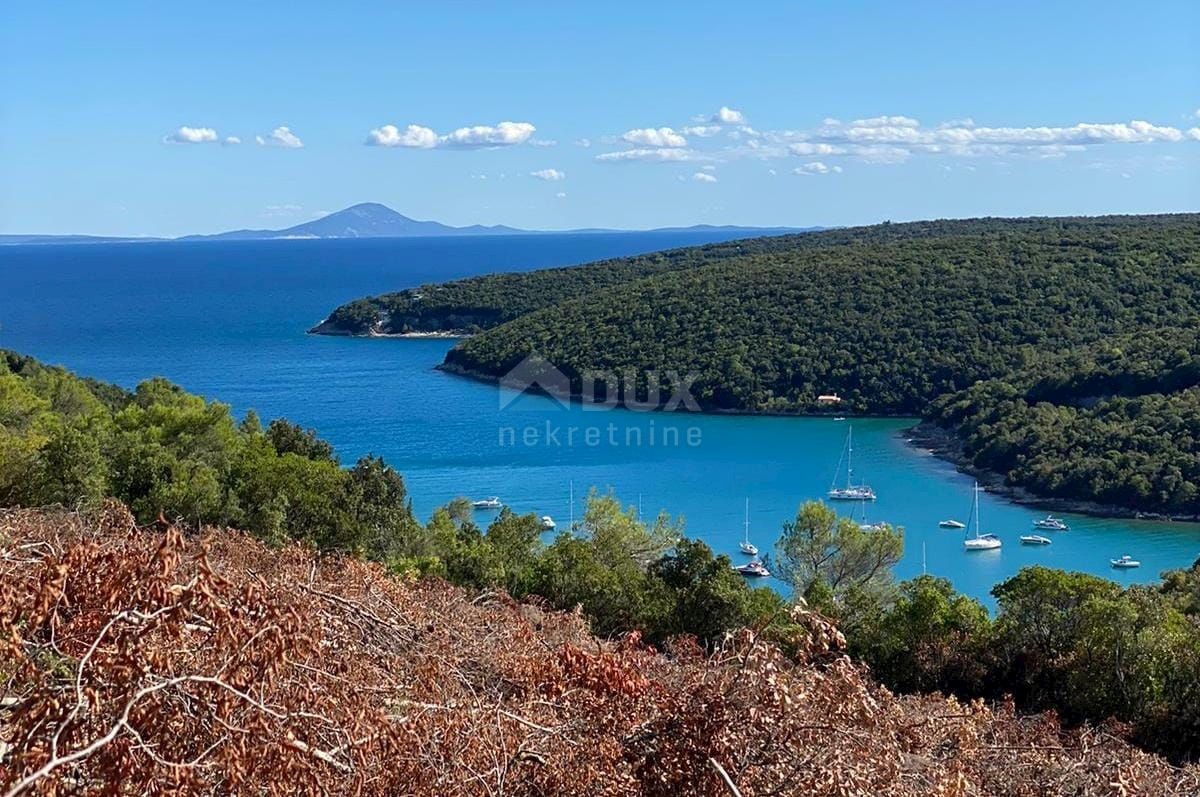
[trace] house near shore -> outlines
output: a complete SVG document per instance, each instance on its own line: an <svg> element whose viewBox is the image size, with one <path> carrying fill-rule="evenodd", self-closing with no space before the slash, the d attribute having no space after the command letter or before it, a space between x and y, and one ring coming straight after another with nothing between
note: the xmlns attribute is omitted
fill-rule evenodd
<svg viewBox="0 0 1200 797"><path fill-rule="evenodd" d="M836 394L822 394L817 397L817 403L820 405L827 406L839 404L842 400L841 397Z"/></svg>

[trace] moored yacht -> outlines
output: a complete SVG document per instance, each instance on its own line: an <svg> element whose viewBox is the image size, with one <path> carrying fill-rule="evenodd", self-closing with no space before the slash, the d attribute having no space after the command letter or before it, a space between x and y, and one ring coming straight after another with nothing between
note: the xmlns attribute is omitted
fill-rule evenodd
<svg viewBox="0 0 1200 797"><path fill-rule="evenodd" d="M1034 521L1033 524L1034 528L1062 531L1068 530L1069 526L1062 520L1047 514L1046 518Z"/></svg>
<svg viewBox="0 0 1200 797"><path fill-rule="evenodd" d="M993 534L982 534L980 530L979 511L979 487L976 481L974 488L974 502L973 507L974 533L973 537L968 536L964 541L964 550L969 551L995 550L1001 548L1002 544L1000 538Z"/></svg>
<svg viewBox="0 0 1200 797"><path fill-rule="evenodd" d="M1111 566L1118 569L1124 569L1137 568L1141 566L1140 561L1134 559L1128 555L1124 555L1119 558L1110 560Z"/></svg>
<svg viewBox="0 0 1200 797"><path fill-rule="evenodd" d="M872 501L876 499L876 494L870 486L863 484L853 484L852 452L852 425L848 430L843 456L846 463L846 481L844 487L836 487L837 477L841 471L841 459L835 474L834 481L826 496L831 500L862 501Z"/></svg>
<svg viewBox="0 0 1200 797"><path fill-rule="evenodd" d="M556 524L550 515L540 517L540 523L542 530L552 530L556 528Z"/></svg>
<svg viewBox="0 0 1200 797"><path fill-rule="evenodd" d="M1022 535L1020 538L1020 542L1024 545L1050 545L1052 541L1048 538L1040 535Z"/></svg>
<svg viewBox="0 0 1200 797"><path fill-rule="evenodd" d="M746 577L758 578L763 577L770 577L770 572L763 563L756 559L743 565L738 566L734 566L734 570Z"/></svg>
<svg viewBox="0 0 1200 797"><path fill-rule="evenodd" d="M485 499L476 500L472 502L472 507L476 509L497 509L502 507L503 505L499 497L492 496Z"/></svg>
<svg viewBox="0 0 1200 797"><path fill-rule="evenodd" d="M939 522L939 527L941 528L961 530L966 528L966 524L953 519L947 519Z"/></svg>

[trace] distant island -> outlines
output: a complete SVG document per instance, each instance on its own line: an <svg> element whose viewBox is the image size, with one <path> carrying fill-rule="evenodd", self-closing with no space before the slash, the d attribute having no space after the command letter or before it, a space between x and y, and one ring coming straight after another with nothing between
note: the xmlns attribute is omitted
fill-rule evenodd
<svg viewBox="0 0 1200 797"><path fill-rule="evenodd" d="M173 238L131 237L113 237L82 235L0 235L0 245L115 243L127 242L339 239L485 236L506 235L583 234L634 232L630 230L591 228L551 231L521 229L503 225L475 225L456 227L433 221L414 220L380 203L360 203L313 220L279 230L257 229L242 229L213 234L196 234ZM707 232L744 233L748 236L773 235L821 228L752 227L701 225L687 227L668 227L636 232Z"/></svg>
<svg viewBox="0 0 1200 797"><path fill-rule="evenodd" d="M890 224L713 244L574 267L476 277L353 301L334 310L313 333L369 336L453 332L472 335L447 352L443 370L494 382L535 352L570 378L572 394L582 393L582 375L591 371L691 374L690 391L703 411L774 414L820 413L911 416L926 419L920 434L934 449L1019 498L1030 495L1067 510L1193 518L1200 516L1200 348L1193 322L1200 313L1200 214L1082 218L983 219ZM836 406L822 406L822 393L841 397Z"/></svg>

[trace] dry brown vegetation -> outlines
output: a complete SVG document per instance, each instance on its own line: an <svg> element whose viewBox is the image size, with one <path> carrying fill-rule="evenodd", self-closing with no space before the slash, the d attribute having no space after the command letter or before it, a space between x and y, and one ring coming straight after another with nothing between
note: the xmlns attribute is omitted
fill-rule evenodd
<svg viewBox="0 0 1200 797"><path fill-rule="evenodd" d="M112 505L96 515L0 511L0 794L470 794L1021 795L1196 794L1200 789L1198 769L1177 769L1122 742L1117 728L1062 731L1052 716L1019 717L1011 708L937 698L893 696L844 656L838 631L814 613L797 616L810 635L791 659L747 629L709 656L685 639L658 653L632 636L607 642L592 637L580 616L516 604L502 594L472 595L437 580L404 581L371 564L294 547L273 549L237 532L208 529L198 537L164 525L138 529L122 506Z"/></svg>

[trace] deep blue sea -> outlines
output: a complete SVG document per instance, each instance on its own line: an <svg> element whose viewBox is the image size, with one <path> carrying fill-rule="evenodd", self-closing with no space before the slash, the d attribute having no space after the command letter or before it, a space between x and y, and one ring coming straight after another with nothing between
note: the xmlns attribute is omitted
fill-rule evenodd
<svg viewBox="0 0 1200 797"><path fill-rule="evenodd" d="M552 515L565 528L574 490L576 514L589 487L612 491L648 516L663 510L684 517L688 533L737 558L745 499L750 499L752 540L767 551L802 500L823 496L833 479L849 423L830 420L588 411L530 395L511 400L496 388L434 371L451 342L440 340L353 339L311 336L304 333L337 305L355 297L474 274L560 265L725 239L720 234L634 233L433 239L96 244L0 247L0 345L127 387L158 374L204 396L229 403L239 415L252 407L266 419L282 415L318 430L347 462L367 453L382 455L405 475L417 511L422 517L454 496L499 496L518 511ZM971 479L904 441L905 420L854 420L855 471L879 493L866 518L903 525L907 550L896 575L909 578L925 569L990 604L989 589L1024 566L1037 563L1100 574L1126 583L1155 580L1163 569L1190 565L1200 554L1200 526L1066 516L1072 530L1054 534L1051 547L1023 548L1017 539L1041 513L984 495L981 510L983 526L1005 539L1001 551L965 554L960 533L937 528L942 518L968 519ZM1140 570L1113 571L1108 560L1129 553L1144 562Z"/></svg>

